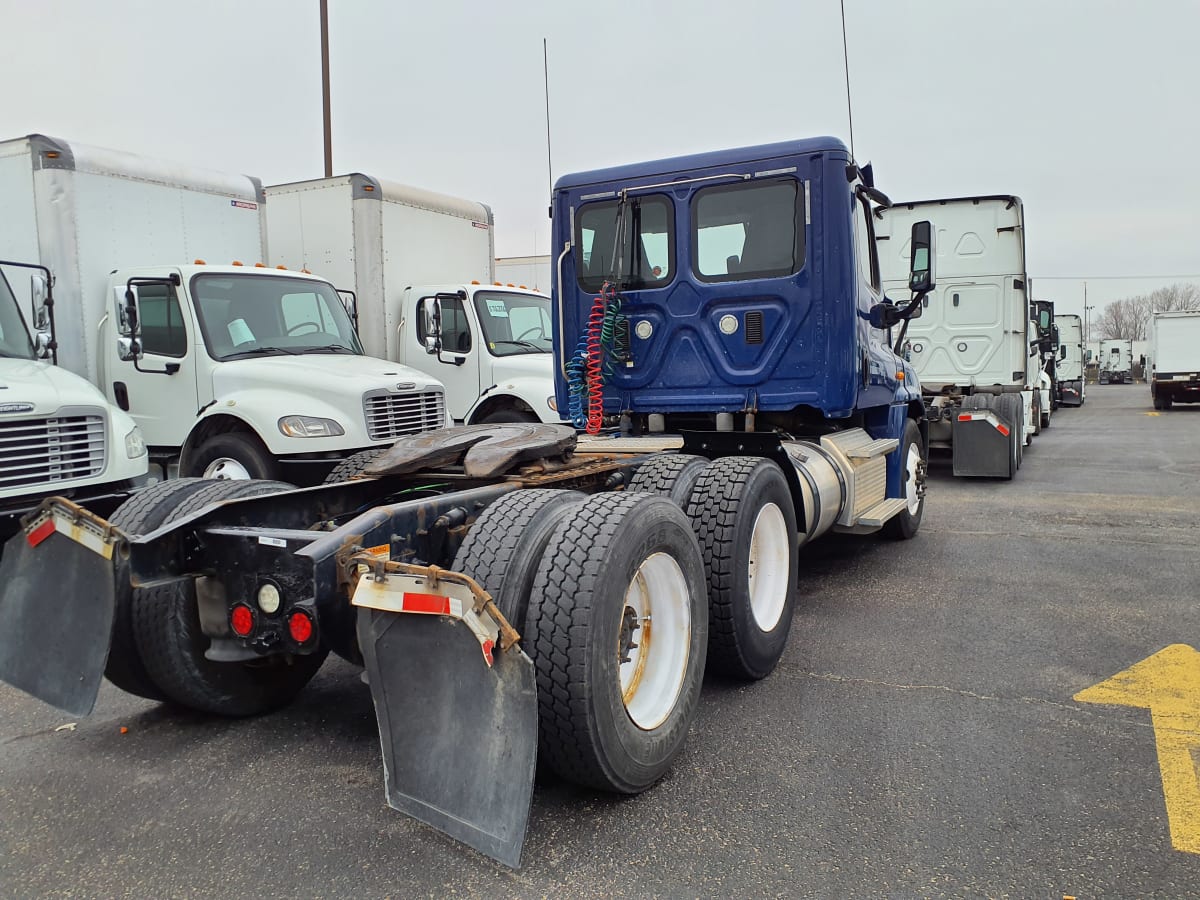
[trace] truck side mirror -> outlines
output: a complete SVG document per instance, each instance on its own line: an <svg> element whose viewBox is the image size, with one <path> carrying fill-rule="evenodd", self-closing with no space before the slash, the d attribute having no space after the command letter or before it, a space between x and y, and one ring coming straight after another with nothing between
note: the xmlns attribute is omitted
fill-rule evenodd
<svg viewBox="0 0 1200 900"><path fill-rule="evenodd" d="M33 329L37 332L48 332L50 328L50 311L47 304L48 284L45 276L40 272L32 275L30 285Z"/></svg>
<svg viewBox="0 0 1200 900"><path fill-rule="evenodd" d="M872 328L884 330L892 328L901 321L900 310L892 302L886 302L873 305L869 313L869 319Z"/></svg>
<svg viewBox="0 0 1200 900"><path fill-rule="evenodd" d="M932 290L936 287L935 266L935 231L930 221L924 220L913 224L911 234L911 247L909 288L915 294L923 294Z"/></svg>
<svg viewBox="0 0 1200 900"><path fill-rule="evenodd" d="M124 335L118 338L118 356L124 361L136 361L141 358L143 354L140 338L140 332L138 318L138 299L136 285L127 284L119 308L119 329Z"/></svg>
<svg viewBox="0 0 1200 900"><path fill-rule="evenodd" d="M422 313L424 320L424 335L423 342L427 353L431 355L440 353L441 347L441 310L440 301L434 297L426 299L422 306Z"/></svg>

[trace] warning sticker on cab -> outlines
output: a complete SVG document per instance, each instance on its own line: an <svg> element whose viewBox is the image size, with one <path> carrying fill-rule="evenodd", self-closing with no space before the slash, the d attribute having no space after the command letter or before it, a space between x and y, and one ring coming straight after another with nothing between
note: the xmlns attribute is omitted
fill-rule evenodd
<svg viewBox="0 0 1200 900"><path fill-rule="evenodd" d="M365 552L371 555L375 556L390 557L390 545L387 544L370 547L365 549Z"/></svg>
<svg viewBox="0 0 1200 900"><path fill-rule="evenodd" d="M254 210L258 210L258 204L254 202L235 200L231 200L231 207Z"/></svg>

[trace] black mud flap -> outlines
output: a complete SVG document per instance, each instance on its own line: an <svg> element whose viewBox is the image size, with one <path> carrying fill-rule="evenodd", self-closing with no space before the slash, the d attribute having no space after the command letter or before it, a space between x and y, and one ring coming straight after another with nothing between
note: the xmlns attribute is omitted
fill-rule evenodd
<svg viewBox="0 0 1200 900"><path fill-rule="evenodd" d="M953 424L952 439L953 461L953 474L957 477L1008 477L1010 473L1011 439L1009 425L993 410L976 410L959 413Z"/></svg>
<svg viewBox="0 0 1200 900"><path fill-rule="evenodd" d="M44 512L5 544L0 569L0 679L72 715L88 715L94 707L108 655L115 608L114 554L120 552L122 542L111 537L111 529L99 529L59 512Z"/></svg>
<svg viewBox="0 0 1200 900"><path fill-rule="evenodd" d="M379 726L385 770L387 804L511 867L518 867L531 805L537 747L537 702L534 664L518 645L496 653L490 666L477 638L461 619L432 615L418 615L359 608L358 631Z"/></svg>

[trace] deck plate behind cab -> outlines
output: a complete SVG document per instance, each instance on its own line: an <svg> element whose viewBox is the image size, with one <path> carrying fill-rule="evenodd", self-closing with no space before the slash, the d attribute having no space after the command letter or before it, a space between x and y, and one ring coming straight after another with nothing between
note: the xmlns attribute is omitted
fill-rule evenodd
<svg viewBox="0 0 1200 900"><path fill-rule="evenodd" d="M569 426L534 423L501 423L445 428L403 437L377 459L364 468L364 474L371 476L398 475L462 463L467 476L485 478L503 474L520 463L545 458L560 458L570 453L576 446L576 432Z"/></svg>

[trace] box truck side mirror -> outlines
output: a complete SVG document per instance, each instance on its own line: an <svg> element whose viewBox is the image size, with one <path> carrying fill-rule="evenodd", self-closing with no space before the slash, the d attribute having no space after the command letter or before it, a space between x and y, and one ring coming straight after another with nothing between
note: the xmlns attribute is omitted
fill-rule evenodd
<svg viewBox="0 0 1200 900"><path fill-rule="evenodd" d="M932 290L936 287L935 266L936 255L934 237L935 233L931 222L925 220L913 223L911 234L911 247L909 288L915 294L923 294Z"/></svg>
<svg viewBox="0 0 1200 900"><path fill-rule="evenodd" d="M32 320L35 332L48 332L50 328L50 310L47 303L48 289L48 283L45 276L41 273L36 273L31 276L30 284Z"/></svg>

